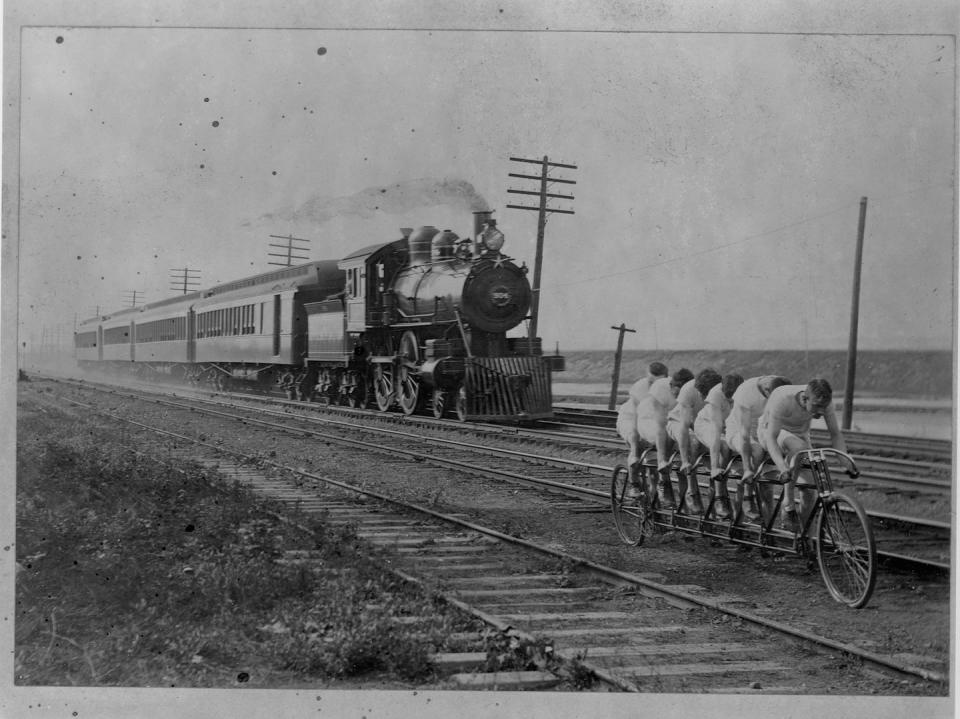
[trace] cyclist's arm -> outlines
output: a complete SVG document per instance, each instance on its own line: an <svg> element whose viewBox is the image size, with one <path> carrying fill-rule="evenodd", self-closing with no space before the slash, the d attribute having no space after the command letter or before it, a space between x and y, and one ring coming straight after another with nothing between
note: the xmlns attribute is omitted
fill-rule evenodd
<svg viewBox="0 0 960 719"><path fill-rule="evenodd" d="M770 457L777 467L780 472L787 472L788 468L785 457L777 441L777 438L782 428L780 420L775 417L770 417L763 428L764 436L764 443Z"/></svg>
<svg viewBox="0 0 960 719"><path fill-rule="evenodd" d="M824 413L823 417L830 435L831 445L833 448L843 452L847 451L844 437L837 420L835 413L831 405Z"/></svg>

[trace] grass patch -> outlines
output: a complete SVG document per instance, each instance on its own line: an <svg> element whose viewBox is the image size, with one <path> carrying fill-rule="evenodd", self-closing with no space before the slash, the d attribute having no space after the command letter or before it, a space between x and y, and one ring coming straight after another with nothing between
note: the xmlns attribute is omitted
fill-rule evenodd
<svg viewBox="0 0 960 719"><path fill-rule="evenodd" d="M271 506L238 485L214 479L198 466L186 464L177 472L113 445L108 434L51 412L20 414L17 460L17 562L15 644L15 682L21 685L211 686L323 677L332 680L373 675L406 682L427 682L433 674L427 655L445 647L445 636L468 628L470 620L440 605L415 587L404 584L363 555L354 532L316 521L312 538L268 515ZM309 562L297 560L309 551ZM418 616L416 623L398 620Z"/></svg>

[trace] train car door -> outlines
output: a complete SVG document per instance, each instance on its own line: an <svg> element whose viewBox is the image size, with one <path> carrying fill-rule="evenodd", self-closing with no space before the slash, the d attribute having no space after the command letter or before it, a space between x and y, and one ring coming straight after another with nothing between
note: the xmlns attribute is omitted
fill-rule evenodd
<svg viewBox="0 0 960 719"><path fill-rule="evenodd" d="M187 317L186 340L187 344L186 359L187 363L194 363L196 358L196 315L192 308L187 311Z"/></svg>
<svg viewBox="0 0 960 719"><path fill-rule="evenodd" d="M103 329L102 325L98 325L96 334L97 356L98 361L103 361Z"/></svg>
<svg viewBox="0 0 960 719"><path fill-rule="evenodd" d="M135 322L131 319L129 326L130 354L130 360L131 362L135 361L135 347L136 341L135 326Z"/></svg>
<svg viewBox="0 0 960 719"><path fill-rule="evenodd" d="M281 295L274 295L273 310L273 355L276 356L280 354L281 348L280 338L281 324Z"/></svg>

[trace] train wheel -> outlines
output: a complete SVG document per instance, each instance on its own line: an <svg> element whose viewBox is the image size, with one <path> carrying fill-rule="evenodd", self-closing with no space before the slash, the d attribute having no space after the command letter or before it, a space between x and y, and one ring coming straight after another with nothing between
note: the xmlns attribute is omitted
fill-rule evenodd
<svg viewBox="0 0 960 719"><path fill-rule="evenodd" d="M441 389L437 388L433 390L431 398L431 407L433 415L436 419L441 419L444 415L446 411L447 397L447 392Z"/></svg>
<svg viewBox="0 0 960 719"><path fill-rule="evenodd" d="M841 493L835 493L824 499L818 516L817 527L817 556L822 576L829 592L836 600L853 608L860 608L866 605L875 587L877 566L876 545L869 518L859 503Z"/></svg>
<svg viewBox="0 0 960 719"><path fill-rule="evenodd" d="M460 422L467 422L467 392L464 385L460 384L456 390L455 405L455 412Z"/></svg>
<svg viewBox="0 0 960 719"><path fill-rule="evenodd" d="M399 394L399 403L405 415L411 415L416 411L420 398L420 385L419 378L416 373L419 363L418 350L416 336L409 330L402 335L398 354L401 362L398 378Z"/></svg>
<svg viewBox="0 0 960 719"><path fill-rule="evenodd" d="M389 366L382 364L376 364L374 380L374 393L376 402L379 410L385 412L390 408L393 396L393 377L392 370Z"/></svg>
<svg viewBox="0 0 960 719"><path fill-rule="evenodd" d="M614 469L612 478L610 495L614 524L618 534L624 543L630 546L637 546L642 544L646 535L651 529L652 516L648 498L645 491L637 491L630 486L628 467L618 464Z"/></svg>
<svg viewBox="0 0 960 719"><path fill-rule="evenodd" d="M404 414L409 415L413 414L416 410L419 402L419 382L417 377L413 375L408 368L404 367L400 369L399 384L400 392L399 403Z"/></svg>

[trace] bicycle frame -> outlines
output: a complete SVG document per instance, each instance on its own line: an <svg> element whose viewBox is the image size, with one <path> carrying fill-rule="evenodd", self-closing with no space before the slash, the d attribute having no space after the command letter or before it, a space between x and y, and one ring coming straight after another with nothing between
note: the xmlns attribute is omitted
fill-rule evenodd
<svg viewBox="0 0 960 719"><path fill-rule="evenodd" d="M656 460L651 464L649 450L641 456L641 483L644 488L637 497L626 492L628 470L622 464L615 468L611 490L611 499L617 531L626 543L636 546L655 528L677 530L706 537L810 558L815 551L827 587L836 600L853 607L864 607L872 591L876 576L876 548L869 520L857 501L834 489L828 461L839 460L851 478L859 476L854 460L846 453L830 448L803 449L791 457L788 474L781 478L768 458L763 462L754 480L759 499L779 484L780 490L774 499L763 502L761 518L758 522L746 522L739 505L730 520L711 517L710 503L715 495L712 482L704 515L690 515L678 510L660 509L650 491L649 473L656 472ZM797 533L775 527L784 498L786 482L796 482L801 472L809 472L812 482L795 484L797 492L815 492L816 496L802 518L802 525ZM737 480L739 500L742 495L742 482L735 472L739 457L727 462L724 477Z"/></svg>

